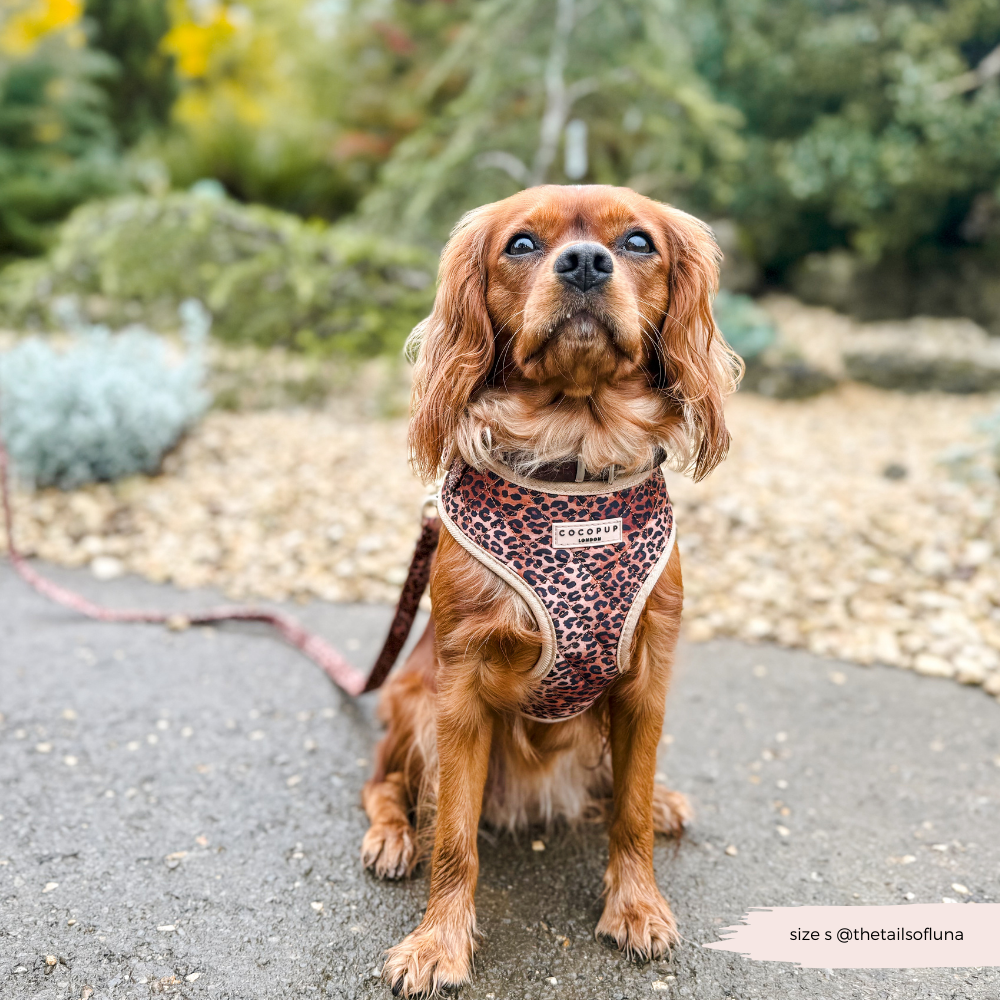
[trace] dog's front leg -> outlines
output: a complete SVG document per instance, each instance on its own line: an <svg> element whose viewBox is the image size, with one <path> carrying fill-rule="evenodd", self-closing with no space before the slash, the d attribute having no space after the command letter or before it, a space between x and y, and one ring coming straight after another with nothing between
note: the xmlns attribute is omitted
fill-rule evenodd
<svg viewBox="0 0 1000 1000"><path fill-rule="evenodd" d="M654 817L654 780L657 746L662 732L666 679L651 677L645 685L632 680L610 698L611 747L613 774L613 811L609 834L609 863L605 876L606 904L595 933L613 939L625 953L648 957L660 956L678 941L676 925L669 906L657 887L653 867Z"/></svg>
<svg viewBox="0 0 1000 1000"><path fill-rule="evenodd" d="M469 978L476 929L474 895L479 868L477 837L493 729L493 716L479 698L464 685L456 684L440 690L437 732L439 775L436 825L428 904L421 924L399 944L388 951L382 975L395 995L414 996L461 984Z"/></svg>

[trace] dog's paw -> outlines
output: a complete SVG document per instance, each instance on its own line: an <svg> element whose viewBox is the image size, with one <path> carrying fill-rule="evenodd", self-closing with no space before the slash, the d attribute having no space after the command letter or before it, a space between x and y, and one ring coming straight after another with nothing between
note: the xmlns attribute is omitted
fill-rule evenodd
<svg viewBox="0 0 1000 1000"><path fill-rule="evenodd" d="M653 791L653 822L655 831L670 836L680 836L693 817L693 810L686 796L679 792L673 791L657 783Z"/></svg>
<svg viewBox="0 0 1000 1000"><path fill-rule="evenodd" d="M612 891L608 896L603 913L596 929L596 936L611 939L617 947L631 957L646 959L661 957L680 941L675 920L666 899L654 888L647 891L626 894Z"/></svg>
<svg viewBox="0 0 1000 1000"><path fill-rule="evenodd" d="M470 980L474 930L468 929L451 929L438 925L421 925L401 942L387 951L381 978L390 986L394 996L411 997L428 996L439 993L442 989L459 986Z"/></svg>
<svg viewBox="0 0 1000 1000"><path fill-rule="evenodd" d="M361 857L363 867L374 871L379 877L387 879L396 879L404 877L410 871L415 853L415 836L412 828L408 822L373 823L367 831L363 839Z"/></svg>

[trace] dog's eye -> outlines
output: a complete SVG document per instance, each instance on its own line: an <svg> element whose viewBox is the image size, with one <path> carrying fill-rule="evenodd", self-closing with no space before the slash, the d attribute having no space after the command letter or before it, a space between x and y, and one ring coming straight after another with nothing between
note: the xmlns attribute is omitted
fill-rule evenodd
<svg viewBox="0 0 1000 1000"><path fill-rule="evenodd" d="M519 234L511 239L506 249L507 254L513 256L523 255L534 252L537 248L536 243L531 237L525 234Z"/></svg>
<svg viewBox="0 0 1000 1000"><path fill-rule="evenodd" d="M653 252L653 246L651 240L643 233L639 232L635 232L628 235L624 241L624 248L633 253L648 254Z"/></svg>

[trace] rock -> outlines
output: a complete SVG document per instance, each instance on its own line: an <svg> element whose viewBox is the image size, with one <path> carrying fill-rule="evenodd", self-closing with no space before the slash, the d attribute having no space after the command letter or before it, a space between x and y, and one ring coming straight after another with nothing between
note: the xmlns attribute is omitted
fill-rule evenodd
<svg viewBox="0 0 1000 1000"><path fill-rule="evenodd" d="M741 388L774 398L789 399L807 398L833 387L836 379L806 360L795 345L791 345L781 336L771 315L747 295L738 295L722 290L717 297L713 307L716 320L728 343L744 361L746 369Z"/></svg>
<svg viewBox="0 0 1000 1000"><path fill-rule="evenodd" d="M931 654L923 653L917 656L914 662L914 670L918 673L928 676L951 678L956 673L953 666L942 658Z"/></svg>
<svg viewBox="0 0 1000 1000"><path fill-rule="evenodd" d="M777 399L803 399L814 396L833 388L837 381L830 375L810 365L802 359L770 360L766 355L761 358L753 358L746 362L746 370L741 389L755 391L762 395Z"/></svg>
<svg viewBox="0 0 1000 1000"><path fill-rule="evenodd" d="M1000 240L994 231L981 245L949 250L932 250L908 257L890 255L873 266L846 249L808 255L789 274L789 283L796 296L809 303L830 306L862 320L878 320L918 315L941 316L966 316L983 326L993 335L1000 335Z"/></svg>
<svg viewBox="0 0 1000 1000"><path fill-rule="evenodd" d="M934 319L921 317L905 323L872 324L852 338L843 355L845 368L851 378L885 388L914 392L932 390L957 393L987 392L1000 390L1000 339L990 338L983 329L970 320L956 319Z"/></svg>
<svg viewBox="0 0 1000 1000"><path fill-rule="evenodd" d="M90 568L94 576L99 580L105 581L114 579L120 577L124 572L124 566L120 560L112 556L98 556L91 561Z"/></svg>
<svg viewBox="0 0 1000 1000"><path fill-rule="evenodd" d="M828 309L809 306L789 297L773 295L760 300L759 305L774 320L779 336L775 347L759 356L768 362L776 349L837 381L849 378L887 388L913 392L931 390L959 393L986 392L1000 390L1000 338L994 338L970 319L920 317L876 323L862 323ZM762 376L748 371L748 381ZM795 398L778 392L779 398Z"/></svg>

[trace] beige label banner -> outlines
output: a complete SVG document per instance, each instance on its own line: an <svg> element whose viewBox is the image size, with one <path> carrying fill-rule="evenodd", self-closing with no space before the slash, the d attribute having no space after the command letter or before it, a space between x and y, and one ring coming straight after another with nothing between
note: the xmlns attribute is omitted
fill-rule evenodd
<svg viewBox="0 0 1000 1000"><path fill-rule="evenodd" d="M923 968L1000 966L1000 904L948 904L943 903L878 906L801 906L750 909L743 923L719 930L722 941L706 943L702 947L734 952L754 960L792 962L804 968Z"/></svg>

